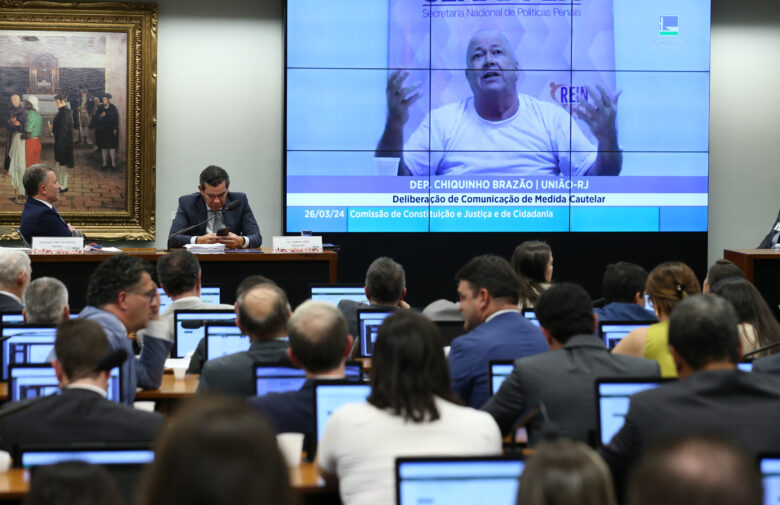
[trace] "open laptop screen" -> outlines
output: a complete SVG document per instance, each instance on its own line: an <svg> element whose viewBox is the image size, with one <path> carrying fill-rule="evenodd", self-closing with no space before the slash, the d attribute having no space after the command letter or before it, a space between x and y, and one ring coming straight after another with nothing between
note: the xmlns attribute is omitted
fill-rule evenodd
<svg viewBox="0 0 780 505"><path fill-rule="evenodd" d="M597 416L600 444L604 445L608 444L616 433L620 430L625 422L625 417L628 412L631 395L657 387L671 379L649 378L623 378L621 379L597 379L595 383Z"/></svg>
<svg viewBox="0 0 780 505"><path fill-rule="evenodd" d="M24 318L21 312L3 312L0 318L0 322L3 326L16 325L24 325Z"/></svg>
<svg viewBox="0 0 780 505"><path fill-rule="evenodd" d="M357 284L310 284L310 299L317 301L322 301L337 305L341 300L346 299L361 303L369 304L369 302L366 297L364 286Z"/></svg>
<svg viewBox="0 0 780 505"><path fill-rule="evenodd" d="M655 321L599 321L599 335L607 348L611 350L626 336L631 332L639 328L643 328L655 323Z"/></svg>
<svg viewBox="0 0 780 505"><path fill-rule="evenodd" d="M190 352L195 350L201 339L205 337L205 323L218 321L227 322L234 322L236 318L236 313L232 310L176 310L174 313L174 337L173 358L183 358Z"/></svg>
<svg viewBox="0 0 780 505"><path fill-rule="evenodd" d="M59 382L56 377L54 368L49 365L10 365L9 370L9 401L17 401L51 395L59 392ZM120 367L111 370L108 382L107 397L110 401L121 402Z"/></svg>
<svg viewBox="0 0 780 505"><path fill-rule="evenodd" d="M780 501L780 455L776 454L772 455L762 455L759 459L760 469L762 477L764 492L764 505L777 505Z"/></svg>
<svg viewBox="0 0 780 505"><path fill-rule="evenodd" d="M270 393L281 393L300 390L306 380L305 371L301 369L282 364L255 363L254 367L255 373L255 395L260 396ZM345 369L345 376L347 380L354 381L358 381L362 380L362 363L355 361L346 362Z"/></svg>
<svg viewBox="0 0 780 505"><path fill-rule="evenodd" d="M514 367L514 360L490 360L489 365L490 394L495 395L504 381L511 373Z"/></svg>
<svg viewBox="0 0 780 505"><path fill-rule="evenodd" d="M250 346L250 341L248 336L241 334L241 330L236 325L228 325L217 323L206 323L206 351L205 356L206 360L210 360L231 354L248 350Z"/></svg>
<svg viewBox="0 0 780 505"><path fill-rule="evenodd" d="M349 403L364 403L371 391L370 385L358 382L344 381L325 380L323 381L316 381L314 385L315 414L314 418L315 422L314 432L316 435L316 443L320 440L326 424L333 412L342 406Z"/></svg>
<svg viewBox="0 0 780 505"><path fill-rule="evenodd" d="M494 505L514 505L516 501L520 477L524 468L524 462L518 457L461 457L397 458L396 463L396 473L397 505L448 505L452 504L465 505L480 505L487 503Z"/></svg>
<svg viewBox="0 0 780 505"><path fill-rule="evenodd" d="M393 314L395 310L373 309L359 309L357 312L358 324L359 352L359 357L372 357L373 351L379 328L386 317Z"/></svg>
<svg viewBox="0 0 780 505"><path fill-rule="evenodd" d="M536 318L535 310L533 309L523 309L522 311L522 315L526 318L530 320L534 325L539 326L540 326L540 324L537 317Z"/></svg>
<svg viewBox="0 0 780 505"><path fill-rule="evenodd" d="M5 327L0 328L2 345L0 349L2 353L2 380L8 381L8 370L10 365L35 364L46 364L53 349L56 338L56 327L49 325L27 325L29 326Z"/></svg>
<svg viewBox="0 0 780 505"><path fill-rule="evenodd" d="M221 286L217 285L202 285L200 299L204 304L216 305L221 303ZM163 288L159 287L157 289L160 296L160 305L159 312L161 313L167 309L172 302L172 299L166 295Z"/></svg>

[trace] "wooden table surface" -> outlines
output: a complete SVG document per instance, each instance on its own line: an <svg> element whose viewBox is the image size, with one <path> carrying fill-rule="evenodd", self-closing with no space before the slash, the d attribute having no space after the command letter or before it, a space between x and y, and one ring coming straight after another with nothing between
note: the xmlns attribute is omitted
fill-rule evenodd
<svg viewBox="0 0 780 505"><path fill-rule="evenodd" d="M141 390L136 393L136 400L164 400L185 398L194 395L198 385L199 379L199 375L193 374L187 374L183 380L176 380L173 374L165 373L164 372L160 388L156 390Z"/></svg>

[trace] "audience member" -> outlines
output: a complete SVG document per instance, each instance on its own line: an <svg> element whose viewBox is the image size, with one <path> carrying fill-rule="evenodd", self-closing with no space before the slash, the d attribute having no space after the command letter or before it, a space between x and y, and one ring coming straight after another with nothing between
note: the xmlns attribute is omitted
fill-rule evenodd
<svg viewBox="0 0 780 505"><path fill-rule="evenodd" d="M32 270L30 260L27 254L19 250L11 249L0 249L0 312L21 312L23 307L22 302L22 297L25 289L30 282Z"/></svg>
<svg viewBox="0 0 780 505"><path fill-rule="evenodd" d="M610 354L602 341L594 334L596 322L588 293L578 285L567 282L554 285L542 294L537 303L536 312L543 333L551 351L516 360L512 373L504 382L499 390L482 408L495 418L503 434L509 433L517 420L535 405L544 404L549 421L545 423L541 416L535 416L529 426L529 439L532 444L540 441L544 433L557 432L584 442L591 442L596 429L596 422L594 382L596 378L622 376L645 377L658 377L660 372L656 362L640 358Z"/></svg>
<svg viewBox="0 0 780 505"><path fill-rule="evenodd" d="M253 363L260 362L274 363L287 360L287 323L291 313L287 297L283 290L273 284L261 284L250 289L240 295L236 303L237 319L236 323L244 335L248 335L251 343L249 350L236 353L208 360L203 367L197 391L201 393L208 392L218 392L249 397L254 394L254 384L251 368Z"/></svg>
<svg viewBox="0 0 780 505"><path fill-rule="evenodd" d="M730 277L719 281L712 285L710 292L723 298L730 302L736 311L740 323L738 327L743 354L747 353L771 344L780 341L780 325L775 318L766 302L758 290L746 279L742 277ZM773 354L780 351L780 347L767 350L766 355Z"/></svg>
<svg viewBox="0 0 780 505"><path fill-rule="evenodd" d="M377 308L395 309L400 307L409 308L408 304L402 300L406 294L406 288L405 271L401 265L389 257L380 257L373 261L366 272L365 285L365 293L370 305L346 299L341 300L338 304L338 308L342 311L347 321L350 335L358 335L357 310L370 307Z"/></svg>
<svg viewBox="0 0 780 505"><path fill-rule="evenodd" d="M767 374L742 372L735 367L740 357L740 346L737 328L738 320L732 305L716 295L690 297L679 303L671 317L669 325L669 344L680 380L632 396L623 427L600 452L611 469L616 480L622 481L622 472L629 468L642 454L645 448L664 437L705 431L729 436L743 444L755 454L763 452L780 452L780 425L776 422L780 415L780 379Z"/></svg>
<svg viewBox="0 0 780 505"><path fill-rule="evenodd" d="M145 469L139 491L138 505L226 505L245 504L268 505L295 505L298 501L291 488L287 468L272 431L265 422L247 406L235 399L220 397L203 397L191 402L179 411L170 428L157 442L155 461Z"/></svg>
<svg viewBox="0 0 780 505"><path fill-rule="evenodd" d="M17 444L35 442L61 442L152 441L163 426L164 419L160 414L141 411L106 399L109 371L97 369L99 361L111 351L105 332L97 322L77 319L62 322L58 328L55 346L56 359L52 363L63 393L12 404L0 412L0 442L3 450L9 451Z"/></svg>
<svg viewBox="0 0 780 505"><path fill-rule="evenodd" d="M22 311L26 324L58 324L70 317L70 311L68 303L68 291L64 283L54 277L41 277L30 282L23 293L24 307Z"/></svg>
<svg viewBox="0 0 780 505"><path fill-rule="evenodd" d="M159 296L151 274L152 265L139 258L124 254L119 254L110 257L98 266L89 278L87 290L87 306L79 313L79 318L94 320L105 329L111 349L125 349L130 357L122 366L121 372L123 401L132 404L135 398L136 388L157 389L161 383L164 364L172 346L172 342L164 338L167 334L165 326L159 319ZM132 343L127 333L146 328L146 336L140 355L134 358Z"/></svg>
<svg viewBox="0 0 780 505"><path fill-rule="evenodd" d="M105 468L99 465L95 465L80 461L65 461L52 465L39 467L32 474L29 492L23 504L29 505L126 505L121 498L117 485Z"/></svg>
<svg viewBox="0 0 780 505"><path fill-rule="evenodd" d="M710 435L696 435L668 439L656 445L644 456L631 477L627 497L627 505L760 505L764 503L761 476L754 457L741 446L728 439Z"/></svg>
<svg viewBox="0 0 780 505"><path fill-rule="evenodd" d="M656 360L660 366L662 376L668 378L677 377L677 372L668 345L669 318L677 304L688 296L700 293L700 285L692 269L684 263L672 261L660 264L651 271L647 280L646 289L658 318L659 322L648 327L636 329L630 333L617 344L613 350L614 354L624 354Z"/></svg>
<svg viewBox="0 0 780 505"><path fill-rule="evenodd" d="M453 390L473 408L480 408L488 399L488 369L490 360L519 358L540 353L549 350L540 329L519 313L517 296L520 288L520 278L506 260L498 256L486 255L473 258L457 274L460 309L464 316L464 328L469 332L454 339L448 356Z"/></svg>
<svg viewBox="0 0 780 505"><path fill-rule="evenodd" d="M598 316L599 321L640 321L657 320L656 315L645 309L645 286L648 275L644 268L634 263L622 261L608 265L604 274L602 282L602 295L605 301L605 306L600 308L594 308L593 312Z"/></svg>
<svg viewBox="0 0 780 505"><path fill-rule="evenodd" d="M519 295L519 308L533 308L536 301L543 291L551 285L553 272L553 258L551 249L546 242L538 241L525 241L516 247L511 258L511 265L521 278L521 291Z"/></svg>
<svg viewBox="0 0 780 505"><path fill-rule="evenodd" d="M485 413L456 405L450 385L440 334L433 323L412 311L400 311L386 319L379 329L372 361L371 392L366 403L349 404L335 411L326 426L318 448L317 463L320 473L328 480L338 480L343 505L395 503L394 464L396 456L443 455L492 455L501 453L501 437L495 422Z"/></svg>
<svg viewBox="0 0 780 505"><path fill-rule="evenodd" d="M516 505L616 505L612 480L607 466L595 451L583 443L562 439L540 443L528 459L520 480Z"/></svg>
<svg viewBox="0 0 780 505"><path fill-rule="evenodd" d="M343 379L346 358L351 350L353 338L348 332L346 320L340 311L330 303L309 300L297 307L288 323L289 347L287 353L292 364L305 370L307 379L299 391L283 393L271 393L264 396L249 398L248 403L265 416L278 432L304 433L310 439L314 424L314 379ZM310 440L305 447L310 447Z"/></svg>
<svg viewBox="0 0 780 505"><path fill-rule="evenodd" d="M710 292L710 287L724 279L734 277L744 278L744 274L740 268L736 264L729 260L723 259L719 259L710 267L702 285L702 291L705 295Z"/></svg>

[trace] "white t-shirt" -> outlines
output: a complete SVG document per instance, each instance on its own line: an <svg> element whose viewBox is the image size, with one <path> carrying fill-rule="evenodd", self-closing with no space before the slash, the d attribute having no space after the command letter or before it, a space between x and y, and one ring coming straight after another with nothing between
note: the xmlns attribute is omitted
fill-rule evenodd
<svg viewBox="0 0 780 505"><path fill-rule="evenodd" d="M436 398L436 404L441 417L433 422L414 423L365 403L348 404L334 412L327 424L318 447L317 459L323 470L338 475L342 504L347 505L395 505L395 458L401 456L476 455L499 455L502 449L501 434L492 416L484 412L461 406Z"/></svg>
<svg viewBox="0 0 780 505"><path fill-rule="evenodd" d="M597 159L596 149L571 118L570 114L557 105L541 101L520 93L518 111L510 118L499 121L490 121L483 118L475 110L473 97L435 109L425 119L404 145L404 162L414 176L437 175L518 175L522 176L549 175L583 175ZM428 155L430 134L430 162Z"/></svg>

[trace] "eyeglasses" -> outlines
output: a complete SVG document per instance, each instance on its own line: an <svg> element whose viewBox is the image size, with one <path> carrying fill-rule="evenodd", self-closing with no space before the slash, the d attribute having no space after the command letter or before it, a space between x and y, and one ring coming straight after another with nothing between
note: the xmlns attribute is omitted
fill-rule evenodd
<svg viewBox="0 0 780 505"><path fill-rule="evenodd" d="M144 296L148 298L150 303L153 302L155 297L157 293L157 289L152 289L150 290L141 292L135 291L128 291L129 294L135 294L140 296Z"/></svg>

